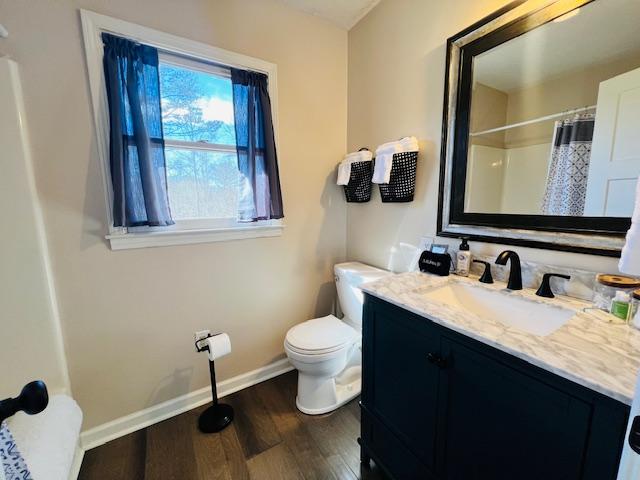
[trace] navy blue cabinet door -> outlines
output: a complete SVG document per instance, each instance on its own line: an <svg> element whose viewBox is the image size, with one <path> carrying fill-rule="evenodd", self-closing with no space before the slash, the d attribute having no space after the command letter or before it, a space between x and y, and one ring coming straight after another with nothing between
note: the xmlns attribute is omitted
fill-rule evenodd
<svg viewBox="0 0 640 480"><path fill-rule="evenodd" d="M442 376L440 412L445 416L441 452L444 462L444 478L451 480L507 480L576 479L581 478L592 408L590 404L558 390L466 345L442 336L442 352L447 360L447 374Z"/></svg>
<svg viewBox="0 0 640 480"><path fill-rule="evenodd" d="M387 304L376 302L374 309L370 302L367 306L364 330L363 354L365 365L362 401L365 408L379 419L428 469L433 470L435 457L438 386L440 369L433 361L432 355L439 352L440 334L431 323L422 318Z"/></svg>

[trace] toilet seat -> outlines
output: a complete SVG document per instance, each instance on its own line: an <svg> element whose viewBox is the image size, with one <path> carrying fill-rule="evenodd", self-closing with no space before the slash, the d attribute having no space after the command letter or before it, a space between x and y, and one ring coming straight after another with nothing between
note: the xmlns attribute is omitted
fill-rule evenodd
<svg viewBox="0 0 640 480"><path fill-rule="evenodd" d="M360 335L356 330L349 326L333 315L327 316L306 321L291 328L287 333L285 340L285 346L291 351L300 355L309 356L320 356L339 351L351 345L359 339Z"/></svg>

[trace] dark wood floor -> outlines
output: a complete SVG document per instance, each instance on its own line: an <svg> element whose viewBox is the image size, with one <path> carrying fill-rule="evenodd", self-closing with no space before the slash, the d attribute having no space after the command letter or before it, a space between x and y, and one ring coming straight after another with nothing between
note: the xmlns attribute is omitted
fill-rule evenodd
<svg viewBox="0 0 640 480"><path fill-rule="evenodd" d="M205 406L131 434L89 451L85 455L79 480L131 479L140 480L267 479L271 480L288 479L383 480L385 476L374 466L369 469L360 466L358 439L360 426L357 399L330 414L319 416L306 416L295 409L295 396L297 376L295 371L225 397L224 401L235 408L235 421L221 433L204 435L197 430L197 418Z"/></svg>

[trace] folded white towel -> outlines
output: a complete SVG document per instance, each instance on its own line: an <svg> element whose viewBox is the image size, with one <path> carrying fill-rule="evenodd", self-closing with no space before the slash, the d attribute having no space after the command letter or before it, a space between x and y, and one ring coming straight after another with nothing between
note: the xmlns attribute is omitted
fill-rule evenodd
<svg viewBox="0 0 640 480"><path fill-rule="evenodd" d="M338 172L337 185L348 185L351 174L351 167L353 163L357 162L372 161L373 157L372 152L365 150L360 151L347 154L342 162L338 165Z"/></svg>
<svg viewBox="0 0 640 480"><path fill-rule="evenodd" d="M73 399L65 395L52 395L49 400L49 404L43 412L37 415L29 416L22 412L16 414L7 421L16 443L34 479L61 480L68 480L73 463L79 438L82 421L82 411Z"/></svg>
<svg viewBox="0 0 640 480"><path fill-rule="evenodd" d="M418 142L415 137L405 137L398 141L390 142L380 145L376 150L376 159L372 183L385 184L390 182L390 175L393 163L393 156L398 153L415 152L419 150Z"/></svg>
<svg viewBox="0 0 640 480"><path fill-rule="evenodd" d="M640 177L636 185L636 194L634 210L631 226L627 233L625 244L622 250L618 268L623 273L634 275L640 275Z"/></svg>
<svg viewBox="0 0 640 480"><path fill-rule="evenodd" d="M338 167L338 171L337 184L340 185L347 185L349 181L350 177L351 169L351 163L345 162L341 162Z"/></svg>

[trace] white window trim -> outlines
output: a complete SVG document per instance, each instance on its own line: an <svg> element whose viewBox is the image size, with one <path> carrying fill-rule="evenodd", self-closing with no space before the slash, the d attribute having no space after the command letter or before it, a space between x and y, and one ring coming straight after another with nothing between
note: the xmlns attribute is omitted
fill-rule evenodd
<svg viewBox="0 0 640 480"><path fill-rule="evenodd" d="M117 228L113 226L112 200L113 196L109 167L109 125L108 104L103 69L103 45L100 34L104 32L126 37L171 53L198 61L261 72L268 76L275 138L278 142L278 121L277 66L272 63L159 31L82 9L80 10L96 132L98 152L104 184L106 214L109 230L106 236L113 250L234 240L240 239L281 236L284 226L280 219L244 224L227 219L209 221L191 220L176 221L176 225L171 227L134 229ZM214 145L206 144L199 147L209 149ZM192 142L191 148L198 148L198 142ZM230 147L219 145L221 149Z"/></svg>

